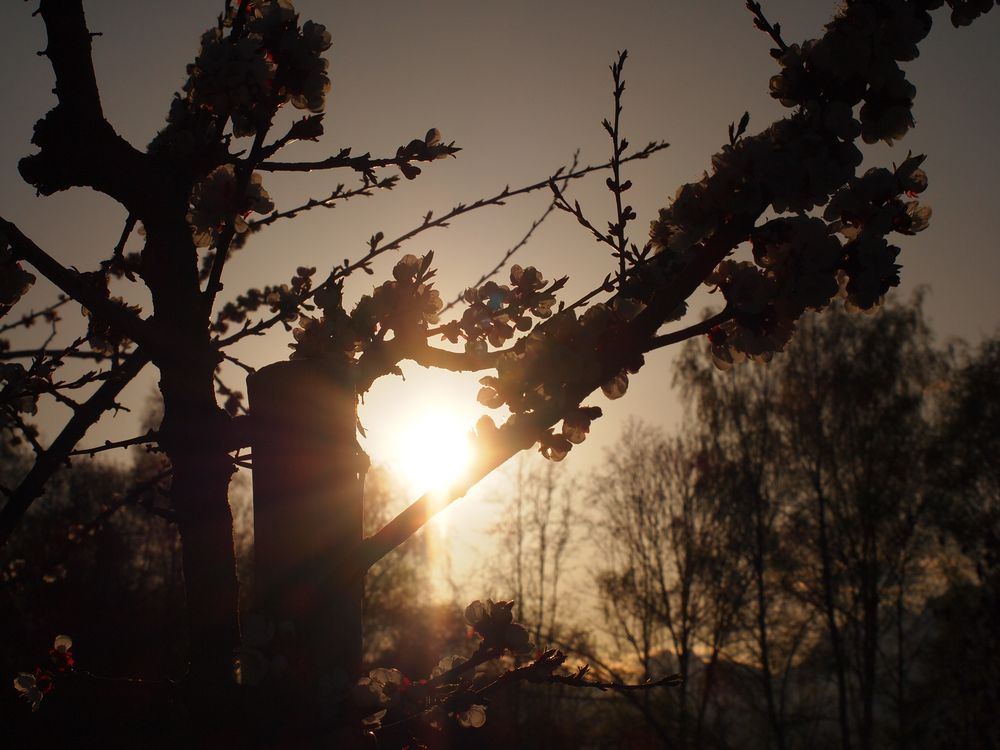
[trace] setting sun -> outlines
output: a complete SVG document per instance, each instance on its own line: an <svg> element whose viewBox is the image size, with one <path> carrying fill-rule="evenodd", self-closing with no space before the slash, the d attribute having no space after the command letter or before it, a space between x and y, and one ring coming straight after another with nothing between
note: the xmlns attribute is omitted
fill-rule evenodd
<svg viewBox="0 0 1000 750"><path fill-rule="evenodd" d="M435 409L420 413L399 432L395 448L397 469L402 478L414 492L421 493L444 488L461 474L468 465L471 457L471 447L467 436L471 426L456 413L445 409Z"/></svg>

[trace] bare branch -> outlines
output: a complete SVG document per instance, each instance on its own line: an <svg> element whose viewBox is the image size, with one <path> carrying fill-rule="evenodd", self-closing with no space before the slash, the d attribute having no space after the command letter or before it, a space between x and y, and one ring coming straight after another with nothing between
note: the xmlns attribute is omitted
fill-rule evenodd
<svg viewBox="0 0 1000 750"><path fill-rule="evenodd" d="M89 399L79 407L49 447L36 460L31 469L19 485L10 495L0 514L0 546L4 545L31 504L41 495L48 480L67 460L70 453L89 428L98 420L105 411L113 407L118 394L138 374L149 360L144 351L136 351L127 357L118 369L114 371Z"/></svg>
<svg viewBox="0 0 1000 750"><path fill-rule="evenodd" d="M403 243L430 229L448 227L451 220L467 213L490 206L504 206L507 199L549 187L553 180L578 179L594 172L610 168L610 161L597 165L591 165L566 174L561 170L544 180L512 190L508 186L493 196L481 199L469 204L459 204L440 217L433 219L433 211L426 214L422 223L392 240L387 241L372 239L369 252L359 260L346 263L336 269L326 281L313 288L301 297L299 304L306 302L315 294L360 269L368 270L373 260L387 251L399 249ZM284 318L283 314L277 313L216 342L221 349L249 336L262 334ZM667 143L654 141L638 151L621 159L622 163L646 158L668 147Z"/></svg>
<svg viewBox="0 0 1000 750"><path fill-rule="evenodd" d="M81 359L87 359L101 361L110 358L106 354L96 351L78 351L74 350L68 351L56 349L28 349L24 350L16 350L0 351L0 361L19 359L33 359L40 356L44 357L60 359L66 358Z"/></svg>
<svg viewBox="0 0 1000 750"><path fill-rule="evenodd" d="M408 173L407 167L414 169L411 162L430 162L448 155L453 155L461 150L452 144L436 147L439 151L430 151L426 153L414 153L401 148L395 157L372 158L369 152L355 157L350 156L350 148L342 149L338 154L319 161L309 162L272 162L266 161L260 164L259 170L275 172L309 172L313 171L346 168L362 174L369 174L378 169L392 166L399 167L404 174Z"/></svg>
<svg viewBox="0 0 1000 750"><path fill-rule="evenodd" d="M364 181L361 187L345 190L345 185L339 183L328 197L319 199L310 199L303 204L284 211L275 211L264 218L249 222L246 234L253 233L279 220L293 218L300 213L317 208L335 208L338 202L345 202L355 197L372 197L375 190L391 190L398 181L398 177L392 176L374 182Z"/></svg>
<svg viewBox="0 0 1000 750"><path fill-rule="evenodd" d="M70 298L60 295L60 299L47 307L37 311L30 311L14 322L0 326L0 334L19 327L31 327L40 317L50 321L56 320L55 311L69 302Z"/></svg>
<svg viewBox="0 0 1000 750"><path fill-rule="evenodd" d="M534 220L527 231L518 242L508 249L493 268L481 275L479 279L469 286L478 287L496 275L519 250L526 246L534 233L545 221L557 207L554 200L538 218ZM454 299L443 307L439 314L443 314L453 308L464 299L464 292L457 295ZM576 169L578 162L579 150L574 155L568 172L572 174ZM568 183L569 178L563 178L563 191Z"/></svg>
<svg viewBox="0 0 1000 750"><path fill-rule="evenodd" d="M70 297L81 303L90 313L106 322L121 334L153 351L159 348L151 335L145 322L125 307L103 296L99 289L87 283L80 274L63 266L22 233L16 225L0 217L0 232L6 237L16 259L28 262L50 281Z"/></svg>
<svg viewBox="0 0 1000 750"><path fill-rule="evenodd" d="M47 48L42 52L50 61L56 76L55 91L59 104L35 125L32 142L40 148L39 153L23 158L19 164L19 171L25 180L46 196L74 186L88 186L107 194L141 216L142 209L158 204L160 192L166 189L163 181L149 179L152 168L149 157L134 148L118 134L104 118L91 56L91 34L87 27L81 0L42 0L39 11L45 24L48 38Z"/></svg>
<svg viewBox="0 0 1000 750"><path fill-rule="evenodd" d="M149 429L145 434L118 441L105 441L104 445L73 450L67 455L71 456L86 455L92 458L98 453L133 446L149 444L157 441L158 437L155 431Z"/></svg>
<svg viewBox="0 0 1000 750"><path fill-rule="evenodd" d="M678 343L697 336L707 334L714 327L730 320L734 315L728 307L720 312L700 322L677 331L655 337L650 340L644 351L648 352Z"/></svg>
<svg viewBox="0 0 1000 750"><path fill-rule="evenodd" d="M788 49L788 45L784 41L781 36L781 32L780 24L770 24L764 15L760 3L753 0L747 0L746 5L747 9L754 15L754 24L756 28L768 34L777 46L780 52L784 52Z"/></svg>

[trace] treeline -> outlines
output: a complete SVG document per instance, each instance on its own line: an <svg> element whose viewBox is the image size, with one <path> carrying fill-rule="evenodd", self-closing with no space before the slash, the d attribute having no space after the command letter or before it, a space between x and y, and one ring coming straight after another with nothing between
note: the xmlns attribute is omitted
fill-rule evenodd
<svg viewBox="0 0 1000 750"><path fill-rule="evenodd" d="M448 729L439 740L447 747L754 748L765 749L1000 748L1000 398L1000 338L975 347L935 345L918 300L865 316L837 311L803 319L792 346L766 366L748 362L725 371L715 368L700 341L682 351L674 382L689 410L677 434L633 422L591 477L571 485L554 464L520 464L497 531L491 588L518 602L517 614L539 647L556 646L591 664L594 676L621 683L681 674L679 687L619 693L519 684L490 702L483 730ZM183 597L178 540L163 492L169 479L157 454L143 454L132 467L78 461L55 483L0 559L0 667L5 680L42 660L57 631L74 635L77 664L98 674L176 677L184 671ZM374 568L366 582L366 642L370 666L395 666L414 682L429 675L441 657L474 650L461 610L467 602L436 603L431 598L426 544L419 536ZM33 715L9 688L0 698L4 716L15 717L7 738L41 748L45 704ZM367 525L377 529L400 501L384 474L372 472ZM265 679L282 665L256 660L252 636L241 658L243 680ZM7 446L2 457L3 484L10 486L24 466L23 449ZM239 507L242 561L253 554L249 502ZM588 579L572 567L583 556ZM254 628L248 598L245 627Z"/></svg>
<svg viewBox="0 0 1000 750"><path fill-rule="evenodd" d="M790 349L765 366L750 362L724 371L713 366L699 342L681 354L675 383L689 409L683 428L673 436L643 423L632 423L590 482L573 489L571 508L590 510L588 569L596 575L605 637L578 649L617 679L655 679L676 671L684 677L681 687L621 697L600 708L606 733L593 746L697 748L1000 748L1000 556L1000 339L990 339L974 350L959 344L936 347L918 300L864 317L841 310L804 319ZM534 572L522 577L537 581L547 527L550 552L559 548L558 524L537 524L546 494L515 493L512 509L528 497L530 512L518 511ZM538 596L522 615L529 621Z"/></svg>

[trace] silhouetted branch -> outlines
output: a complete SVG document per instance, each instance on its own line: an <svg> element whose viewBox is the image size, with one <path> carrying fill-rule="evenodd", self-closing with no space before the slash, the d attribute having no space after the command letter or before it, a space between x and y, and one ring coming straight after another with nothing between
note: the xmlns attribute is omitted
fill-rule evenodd
<svg viewBox="0 0 1000 750"><path fill-rule="evenodd" d="M32 311L25 314L17 321L0 326L0 334L19 327L30 327L40 318L45 318L46 320L53 321L58 318L54 313L59 308L68 303L70 299L64 295L60 295L60 300L47 307L37 311ZM5 354L9 354L9 352L0 352L0 356Z"/></svg>
<svg viewBox="0 0 1000 750"><path fill-rule="evenodd" d="M145 494L156 488L166 479L172 475L172 468L166 468L138 484L111 504L104 507L100 513L85 524L74 527L71 540L78 543L91 536L99 529L114 515L120 510L128 505L139 504L153 514L166 520L173 521L172 514L164 508L155 508L151 505L140 502Z"/></svg>
<svg viewBox="0 0 1000 750"><path fill-rule="evenodd" d="M313 171L346 168L364 174L369 174L377 169L393 166L399 167L406 174L405 168L413 162L430 162L442 157L434 152L424 154L404 153L399 153L394 157L372 158L369 152L355 157L350 156L351 148L341 149L338 154L319 161L307 162L276 162L264 161L258 168L264 171L279 172L309 172ZM462 149L452 144L436 147L444 150L442 153L446 156L455 154Z"/></svg>
<svg viewBox="0 0 1000 750"><path fill-rule="evenodd" d="M264 218L248 222L248 233L253 233L279 220L293 218L300 213L317 208L335 208L338 202L345 202L355 197L372 197L374 190L391 190L398 181L398 176L391 176L374 182L364 181L361 187L345 190L345 184L338 184L334 190L328 197L320 199L310 199L303 204L284 211L275 211Z"/></svg>
<svg viewBox="0 0 1000 750"><path fill-rule="evenodd" d="M109 359L109 355L96 351L67 351L55 349L26 349L24 350L16 350L0 351L0 361L18 359L33 359L39 356L57 359L71 358L76 359L87 359L99 361Z"/></svg>
<svg viewBox="0 0 1000 750"><path fill-rule="evenodd" d="M720 312L700 322L677 331L652 338L644 351L648 352L678 343L697 336L707 334L713 328L731 319L734 315L728 307Z"/></svg>
<svg viewBox="0 0 1000 750"><path fill-rule="evenodd" d="M67 460L69 454L86 432L101 416L104 412L115 405L115 399L124 387L138 374L149 360L144 351L137 351L129 355L87 401L81 404L48 449L38 456L33 466L17 488L11 492L9 498L0 512L0 547L6 543L18 523L34 500L41 495L48 480Z"/></svg>
<svg viewBox="0 0 1000 750"><path fill-rule="evenodd" d="M155 351L160 347L151 335L144 321L124 306L105 297L98 288L87 283L82 275L63 266L22 233L17 226L0 217L0 231L6 238L16 259L26 261L67 295L79 302L96 317L106 322L117 331L135 342L146 345L147 350Z"/></svg>
<svg viewBox="0 0 1000 750"><path fill-rule="evenodd" d="M788 45L784 41L781 36L781 28L779 23L770 24L764 15L760 3L753 0L747 0L746 5L747 9L754 15L754 24L756 28L768 34L777 46L780 52L784 52L788 49Z"/></svg>
<svg viewBox="0 0 1000 750"><path fill-rule="evenodd" d="M553 675L546 679L546 682L577 687L593 688L601 691L630 692L647 690L659 687L675 687L681 684L682 678L680 674L672 674L658 680L636 683L604 682L584 679L582 675L565 676L561 675Z"/></svg>
<svg viewBox="0 0 1000 750"><path fill-rule="evenodd" d="M594 172L610 168L610 161L597 165L591 165L566 174L562 169L547 179L512 190L508 186L491 197L479 199L469 204L459 204L440 217L434 219L432 211L426 214L421 224L389 241L384 241L380 232L372 237L369 243L369 252L357 261L347 262L336 268L327 280L308 291L299 300L299 304L306 302L318 292L323 290L357 270L371 271L370 266L373 260L387 251L399 249L403 243L430 229L448 227L451 220L470 212L490 206L504 206L507 199L546 188L553 180L578 179ZM244 328L228 337L216 341L218 348L228 346L248 336L262 334L284 318L283 313L279 313ZM622 159L622 163L646 158L668 147L667 143L654 141L638 151Z"/></svg>
<svg viewBox="0 0 1000 750"><path fill-rule="evenodd" d="M145 434L122 440L116 441L105 441L104 445L73 450L67 455L71 456L86 455L92 458L98 453L133 446L149 444L156 442L158 438L157 433L153 430L149 430Z"/></svg>
<svg viewBox="0 0 1000 750"><path fill-rule="evenodd" d="M81 0L41 0L39 11L47 30L47 47L41 54L49 59L56 77L55 88L58 105L36 124L32 142L40 148L40 152L22 159L18 167L24 179L46 195L75 186L88 186L107 194L135 213L142 214L137 209L157 204L162 182L150 179L151 163L148 156L134 148L118 134L104 118L91 56L91 34L87 28Z"/></svg>
<svg viewBox="0 0 1000 750"><path fill-rule="evenodd" d="M426 494L411 504L378 532L364 541L360 558L364 571L408 538L438 513L514 455L532 445L567 413L578 406L589 394L625 368L633 366L660 326L693 292L711 270L747 236L765 203L747 214L736 216L691 252L691 260L679 270L636 318L599 345L600 375L567 390L557 406L552 402L544 409L516 416L499 429L476 438L473 447L474 460L464 474L443 491Z"/></svg>
<svg viewBox="0 0 1000 750"><path fill-rule="evenodd" d="M112 259L112 263L123 261L124 253L124 248L131 234L138 222L137 217L130 213L127 217L121 234L118 242L113 250Z"/></svg>
<svg viewBox="0 0 1000 750"><path fill-rule="evenodd" d="M612 160L612 176L606 184L615 197L616 215L616 222L609 226L609 236L615 238L612 243L616 250L613 254L619 261L619 289L624 287L626 271L626 252L628 239L625 233L626 225L636 215L630 206L622 207L622 194L632 186L630 181L621 182L621 155L628 146L628 141L620 137L620 122L622 107L621 99L625 89L625 83L621 76L628 52L624 49L619 55L618 61L610 66L614 83L614 115L613 126L604 119L603 124L612 140L613 149Z"/></svg>
<svg viewBox="0 0 1000 750"><path fill-rule="evenodd" d="M538 218L534 220L527 231L518 242L507 250L496 265L490 270L481 275L479 279L470 286L473 288L477 288L496 275L519 250L526 246L534 233L552 213L557 206L554 200ZM439 314L442 315L464 300L464 290L443 307ZM579 151L575 151L569 171L570 175L575 171L578 163ZM563 191L568 183L569 178L563 178Z"/></svg>
<svg viewBox="0 0 1000 750"><path fill-rule="evenodd" d="M224 228L215 243L215 250L206 286L203 293L206 312L211 313L217 293L222 287L221 280L224 266L229 257L231 245L236 234L235 217L229 217ZM258 166L262 157L263 141L270 127L270 123L257 129L250 153L245 163L241 163L236 169L236 182L235 191L237 195L244 195L250 182L254 168Z"/></svg>

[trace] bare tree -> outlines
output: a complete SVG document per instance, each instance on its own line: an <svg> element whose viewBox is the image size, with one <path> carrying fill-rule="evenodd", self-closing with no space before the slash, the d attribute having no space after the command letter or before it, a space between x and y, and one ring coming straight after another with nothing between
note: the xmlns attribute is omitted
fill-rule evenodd
<svg viewBox="0 0 1000 750"><path fill-rule="evenodd" d="M589 496L597 511L594 539L603 560L598 579L607 624L614 640L628 651L648 679L664 671L677 671L683 679L670 713L643 712L662 736L694 748L709 745L706 724L720 657L734 635L740 611L744 605L745 570L734 560L732 530L723 519L727 499L712 477L718 467L711 461L711 454L692 440L668 439L654 429L633 423L609 454L605 466L594 479Z"/></svg>

